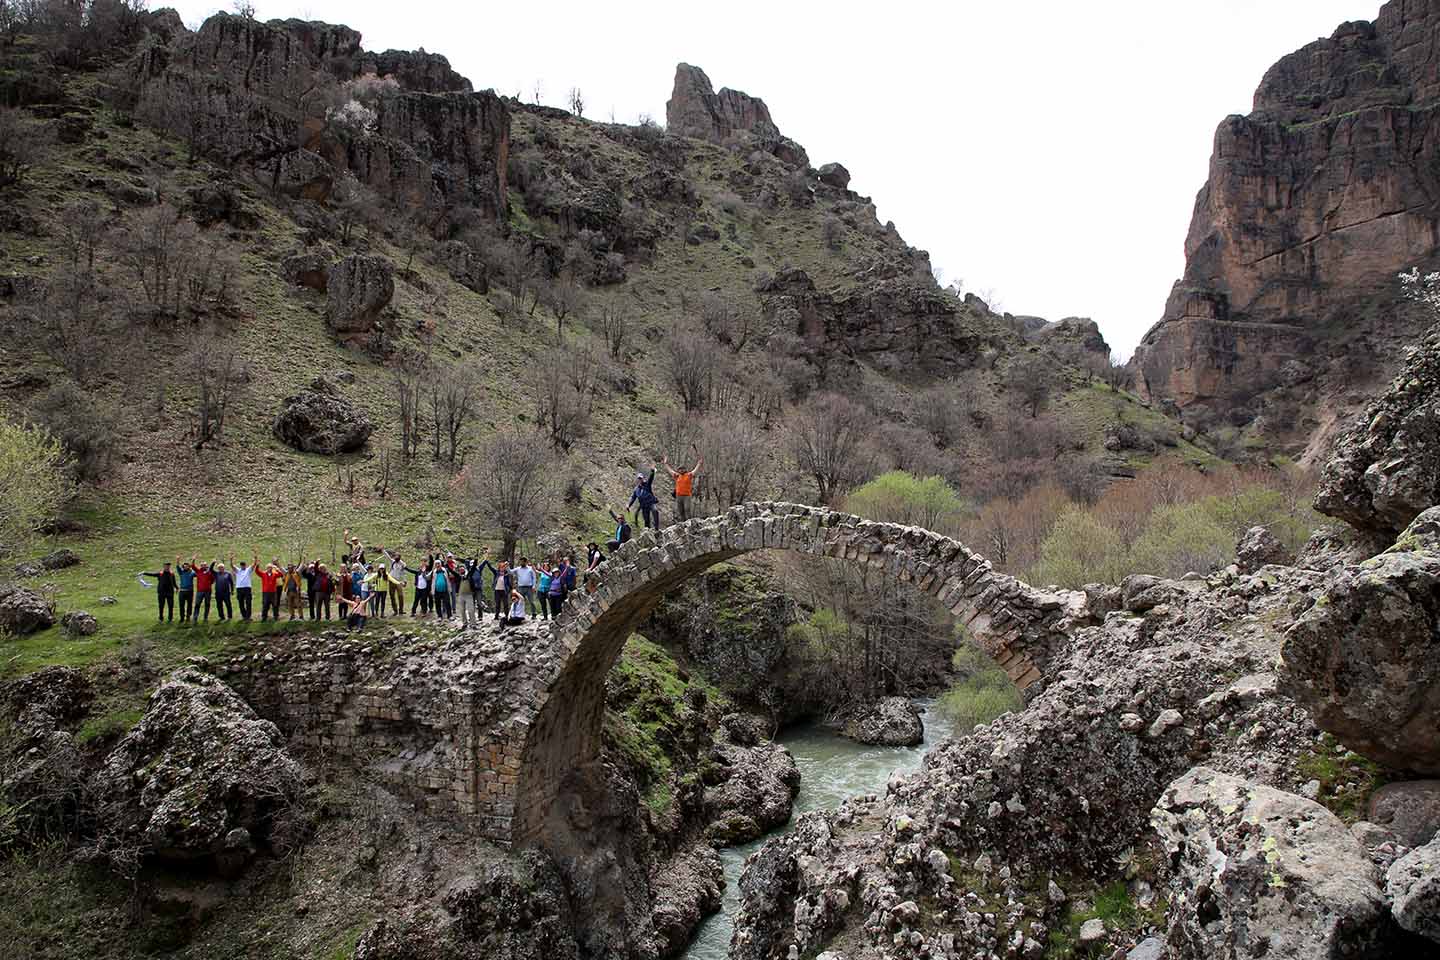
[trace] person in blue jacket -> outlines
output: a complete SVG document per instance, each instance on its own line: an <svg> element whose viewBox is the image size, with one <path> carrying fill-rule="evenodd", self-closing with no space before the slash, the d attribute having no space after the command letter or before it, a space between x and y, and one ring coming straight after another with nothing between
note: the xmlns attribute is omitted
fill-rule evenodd
<svg viewBox="0 0 1440 960"><path fill-rule="evenodd" d="M630 499L627 505L627 509L634 507L647 528L659 528L657 506L658 500L653 491L653 483L656 471L653 465L648 474L641 472L637 473L635 486Z"/></svg>

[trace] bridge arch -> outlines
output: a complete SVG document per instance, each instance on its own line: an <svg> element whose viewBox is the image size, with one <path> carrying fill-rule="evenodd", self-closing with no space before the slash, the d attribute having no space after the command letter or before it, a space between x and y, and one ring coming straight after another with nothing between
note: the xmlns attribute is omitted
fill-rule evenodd
<svg viewBox="0 0 1440 960"><path fill-rule="evenodd" d="M556 833L557 806L573 777L593 765L600 752L606 677L628 638L666 593L709 566L753 551L779 549L843 559L878 570L937 598L967 627L973 637L1023 688L1040 679L1068 641L1068 629L1087 614L1084 593L1043 591L993 570L990 563L956 540L916 527L876 522L819 507L779 502L758 502L733 507L719 515L676 524L658 532L645 530L611 556L600 570L601 583L593 593L576 592L552 630L551 666L528 712L511 720L506 744L491 753L502 765L474 787L477 810L488 834L518 845L538 844Z"/></svg>

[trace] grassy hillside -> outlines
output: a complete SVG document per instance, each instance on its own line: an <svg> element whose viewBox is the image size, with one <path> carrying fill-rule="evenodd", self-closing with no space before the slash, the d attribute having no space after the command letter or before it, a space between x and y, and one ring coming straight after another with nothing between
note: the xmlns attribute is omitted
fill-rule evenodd
<svg viewBox="0 0 1440 960"><path fill-rule="evenodd" d="M823 296L871 290L880 276L928 279L928 260L876 219L868 199L814 186L795 194L794 173L766 154L512 106L509 223L484 225L479 233L515 245L574 245L577 234L545 197L610 185L641 211L637 184L646 171L669 169L696 199L643 206L654 246L624 255L625 281L584 289L582 309L558 331L552 309L515 304L500 267L487 295L452 280L442 239L416 232L399 209L381 207L343 243L336 206L275 196L247 169L189 157L185 144L108 105L104 72L59 71L64 94L21 114L47 142L21 183L4 190L9 213L0 236L0 272L25 284L60 284L72 269L63 225L68 211L91 202L103 223L95 267L104 319L93 347L104 363L80 385L86 404L62 415L94 426L112 442L113 459L70 508L81 529L55 539L79 553L81 565L41 578L62 609L89 608L101 618L100 634L66 641L53 631L7 645L6 671L89 659L150 628L153 598L134 577L170 557L335 556L341 529L354 528L370 542L414 547L418 539L463 549L494 541L495 531L476 523L449 463L401 459L392 369L403 356L428 355L435 370L461 365L480 379L479 397L463 431L469 458L498 428L536 425L532 372L578 351L607 352L596 326L607 308L622 310L632 323L631 349L603 366L588 428L555 468L577 494L561 503L557 525L582 543L607 531L606 508L623 506L636 468L658 460L657 423L681 404L666 367L668 341L677 325L699 328L705 298L722 298L749 317L755 329L743 350L713 346L728 357L722 375L744 383L767 375L798 337L797 318L756 293L757 281L784 270L803 269ZM1022 360L1036 361L1055 385L1041 423L1056 450L1031 457L1021 472L1067 462L1074 473L1104 461L1133 470L1156 459L1203 462L1209 455L1179 439L1175 425L1023 340L1004 319L957 300L945 328L951 341L982 345L953 370L871 364L833 336L787 359L802 370L777 415L762 421L765 455L752 496L813 500L817 492L791 458L785 426L792 406L819 389L839 390L868 408L875 422L925 450L876 447L870 466L939 470L974 501L989 495L970 481L991 469L1015 411L1009 371ZM173 204L185 224L195 216L196 193L218 185L237 197L231 216L195 233L234 268L224 293L163 316L147 309L123 240L159 202ZM340 344L325 323L325 295L286 283L278 268L284 257L301 252L383 255L397 265L395 294L384 321L395 337L389 356L378 357ZM271 426L282 401L319 376L329 377L378 427L363 452L335 457L299 453L274 438ZM71 379L47 348L35 297L0 298L4 408L14 418L54 416L52 390ZM195 449L196 350L212 358L234 351L239 370L220 443ZM965 390L973 411L963 435L938 448L921 425L935 395ZM1170 445L1112 455L1103 450L1105 432L1118 416L1140 422ZM41 69L40 47L23 37L2 55L11 76ZM161 629L156 639L187 651L224 635ZM719 239L687 240L696 224L709 224ZM391 478L383 497L372 489L388 458ZM890 320L882 301L866 318L881 326ZM737 405L718 411L725 419L754 419Z"/></svg>

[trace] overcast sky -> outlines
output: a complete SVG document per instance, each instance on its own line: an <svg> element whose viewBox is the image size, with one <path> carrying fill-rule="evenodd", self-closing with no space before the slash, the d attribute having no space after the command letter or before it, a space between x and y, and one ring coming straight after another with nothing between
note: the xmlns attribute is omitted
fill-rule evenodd
<svg viewBox="0 0 1440 960"><path fill-rule="evenodd" d="M1254 88L1274 60L1354 19L1374 19L1380 0L1127 0L1087 3L1066 0L855 3L732 2L720 4L553 2L492 4L383 0L259 0L260 19L299 17L345 23L363 33L366 49L419 48L442 54L477 87L532 98L538 82L542 102L561 107L571 86L582 88L591 118L629 122L646 113L662 124L677 61L701 65L715 83L765 98L781 131L805 145L814 164L842 161L852 173L852 189L875 200L882 220L893 220L907 241L926 250L945 276L1019 314L1094 317L1117 352L1126 355L1161 313L1171 285L1183 271L1183 244L1196 192L1205 180L1214 129L1227 114L1249 112ZM175 5L192 28L222 5L182 1Z"/></svg>

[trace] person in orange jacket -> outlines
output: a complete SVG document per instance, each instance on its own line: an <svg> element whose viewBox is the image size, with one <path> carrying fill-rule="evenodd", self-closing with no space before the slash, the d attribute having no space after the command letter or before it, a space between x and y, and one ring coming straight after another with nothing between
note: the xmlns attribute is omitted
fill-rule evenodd
<svg viewBox="0 0 1440 960"><path fill-rule="evenodd" d="M677 510L677 516L682 522L689 519L689 504L694 491L694 481L703 462L703 457L699 457L694 466L688 471L676 471L665 456L662 460L663 465L674 481Z"/></svg>

